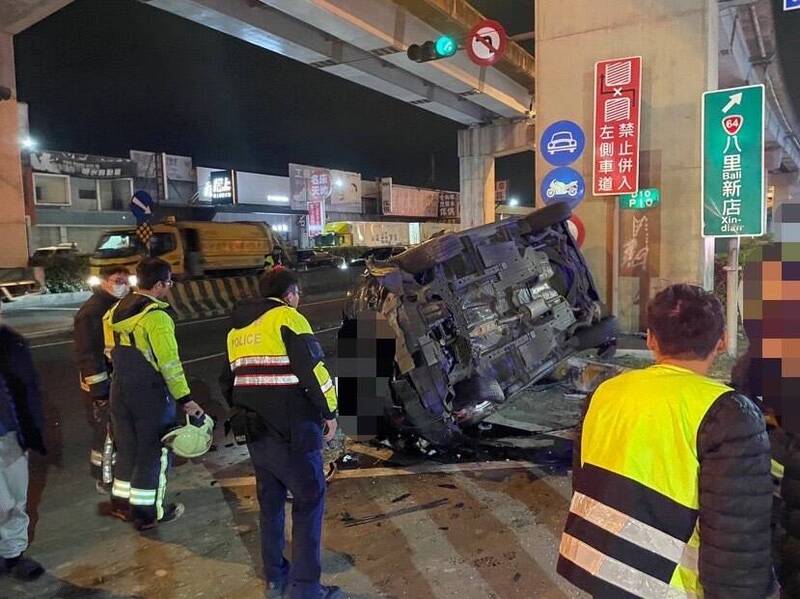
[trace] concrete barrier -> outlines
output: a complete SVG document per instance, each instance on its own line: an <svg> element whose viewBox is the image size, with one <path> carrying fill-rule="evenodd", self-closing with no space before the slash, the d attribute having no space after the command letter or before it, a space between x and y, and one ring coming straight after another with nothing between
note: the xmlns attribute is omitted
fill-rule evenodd
<svg viewBox="0 0 800 599"><path fill-rule="evenodd" d="M257 275L193 280L174 283L167 300L171 306L177 321L187 321L225 316L230 314L234 305L240 300L259 296ZM303 295L308 296L335 293L339 292L344 294L358 281L363 269L344 269L330 268L297 273Z"/></svg>

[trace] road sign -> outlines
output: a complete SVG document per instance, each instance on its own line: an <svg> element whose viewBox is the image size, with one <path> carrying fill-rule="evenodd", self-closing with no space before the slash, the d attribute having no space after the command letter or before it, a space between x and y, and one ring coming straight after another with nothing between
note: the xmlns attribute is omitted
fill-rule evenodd
<svg viewBox="0 0 800 599"><path fill-rule="evenodd" d="M593 192L595 196L616 195L638 192L642 58L637 56L596 62L595 67L595 87L593 171Z"/></svg>
<svg viewBox="0 0 800 599"><path fill-rule="evenodd" d="M764 85L749 86L708 92L703 94L702 147L702 233L704 237L727 237L760 236L765 232L766 214L764 163Z"/></svg>
<svg viewBox="0 0 800 599"><path fill-rule="evenodd" d="M549 163L555 166L565 166L575 161L583 152L585 145L585 136L582 130L575 122L563 120L554 123L546 128L541 138L539 148L543 158Z"/></svg>
<svg viewBox="0 0 800 599"><path fill-rule="evenodd" d="M796 10L800 9L800 0L784 0L784 11Z"/></svg>
<svg viewBox="0 0 800 599"><path fill-rule="evenodd" d="M143 223L149 221L152 216L152 209L155 203L149 193L143 190L137 190L132 197L129 206L130 210L136 219L137 223Z"/></svg>
<svg viewBox="0 0 800 599"><path fill-rule="evenodd" d="M567 224L571 234L575 240L580 249L583 245L586 235L585 226L578 216L574 214L568 219Z"/></svg>
<svg viewBox="0 0 800 599"><path fill-rule="evenodd" d="M569 167L559 167L549 172L543 179L540 190L543 201L547 204L561 201L567 203L573 210L585 196L585 183L583 177L576 171Z"/></svg>
<svg viewBox="0 0 800 599"><path fill-rule="evenodd" d="M469 57L472 62L480 66L493 66L501 59L508 45L508 37L504 28L499 22L492 20L483 20L476 24L470 31L467 38L466 48Z"/></svg>
<svg viewBox="0 0 800 599"><path fill-rule="evenodd" d="M620 208L624 209L641 210L651 208L659 205L661 200L660 195L660 190L656 188L649 188L645 189L640 189L636 194L626 194L619 197Z"/></svg>
<svg viewBox="0 0 800 599"><path fill-rule="evenodd" d="M505 204L507 199L508 187L509 180L499 180L495 182L495 204Z"/></svg>

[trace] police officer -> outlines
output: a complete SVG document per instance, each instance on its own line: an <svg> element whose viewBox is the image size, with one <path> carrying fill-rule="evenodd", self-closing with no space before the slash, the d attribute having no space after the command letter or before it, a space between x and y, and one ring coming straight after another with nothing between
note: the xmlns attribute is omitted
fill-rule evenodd
<svg viewBox="0 0 800 599"><path fill-rule="evenodd" d="M260 282L261 298L241 302L234 310L227 345L230 365L221 376L222 391L233 408L231 423L235 433L245 432L256 475L260 511L262 554L265 576L269 582L267 597L283 597L285 592L293 599L313 599L343 597L338 587L320 585L321 563L321 532L324 510L325 485L321 454L323 439L331 440L336 432L337 397L333 381L323 361L324 354L306 318L296 310L300 300L297 277L289 271L279 267L267 273ZM292 494L292 564L284 558L284 510L288 489Z"/></svg>
<svg viewBox="0 0 800 599"><path fill-rule="evenodd" d="M170 265L159 258L145 258L137 267L138 289L119 302L104 317L105 344L110 347L114 371L111 396L111 412L117 447L117 453L112 491L112 514L124 520L132 520L138 531L154 528L158 522L167 522L177 519L185 510L180 503L165 504L166 474L170 460L169 450L162 445L161 438L176 420L176 401L186 413L198 417L203 415L202 409L192 400L179 355L173 320L167 312L168 304L163 301L172 286Z"/></svg>
<svg viewBox="0 0 800 599"><path fill-rule="evenodd" d="M109 309L129 292L129 277L130 273L126 267L121 265L111 265L103 268L100 273L100 284L94 288L92 296L87 300L76 314L74 322L74 337L76 356L79 368L80 386L85 399L93 434L90 455L90 471L95 480L98 493L108 495L113 478L112 471L113 437L111 433L109 405L111 362L105 352L102 318Z"/></svg>

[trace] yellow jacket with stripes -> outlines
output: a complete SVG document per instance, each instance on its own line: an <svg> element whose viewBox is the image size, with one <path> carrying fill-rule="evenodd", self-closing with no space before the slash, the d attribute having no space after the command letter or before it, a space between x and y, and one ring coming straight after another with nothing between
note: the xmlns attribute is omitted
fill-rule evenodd
<svg viewBox="0 0 800 599"><path fill-rule="evenodd" d="M292 444L293 448L304 451L321 448L322 420L336 418L338 401L334 382L324 362L324 353L306 318L295 309L276 298L242 301L234 310L232 317L233 329L228 333L227 344L228 365L221 378L222 391L232 405L247 409L260 415L268 434Z"/></svg>
<svg viewBox="0 0 800 599"><path fill-rule="evenodd" d="M113 354L113 348L117 346L135 347L156 371L160 373L171 396L178 402L189 399L190 391L179 354L175 331L174 321L166 311L168 304L146 295L138 293L132 293L112 307L103 318L104 335L107 352Z"/></svg>
<svg viewBox="0 0 800 599"><path fill-rule="evenodd" d="M677 366L663 364L623 374L602 384L590 400L577 443L573 479L574 491L560 549L558 572L579 587L598 597L767 597L771 584L770 526L772 486L770 478L770 449L762 415L750 400L722 384Z"/></svg>

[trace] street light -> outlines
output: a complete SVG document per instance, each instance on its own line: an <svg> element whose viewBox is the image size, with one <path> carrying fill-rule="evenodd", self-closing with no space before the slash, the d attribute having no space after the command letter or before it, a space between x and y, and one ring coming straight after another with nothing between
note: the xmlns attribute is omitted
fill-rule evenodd
<svg viewBox="0 0 800 599"><path fill-rule="evenodd" d="M37 145L35 140L29 136L25 136L27 137L20 139L20 143L23 149L30 152L35 149Z"/></svg>
<svg viewBox="0 0 800 599"><path fill-rule="evenodd" d="M514 197L515 198L510 198L508 204L511 207L515 207L519 206L519 202L518 198Z"/></svg>

